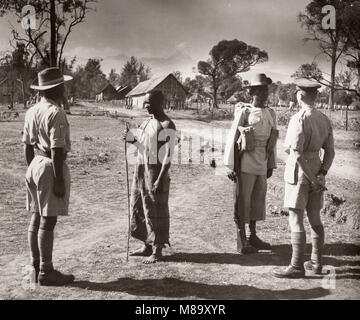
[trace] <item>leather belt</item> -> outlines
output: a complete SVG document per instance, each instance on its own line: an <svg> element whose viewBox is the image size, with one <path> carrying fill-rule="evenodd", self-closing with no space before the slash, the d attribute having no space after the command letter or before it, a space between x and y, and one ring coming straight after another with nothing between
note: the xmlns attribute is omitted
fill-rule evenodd
<svg viewBox="0 0 360 320"><path fill-rule="evenodd" d="M38 155L52 159L51 158L51 151L45 152L41 150L37 149L39 150L36 150L36 155ZM63 161L65 161L67 157L67 153L64 153Z"/></svg>
<svg viewBox="0 0 360 320"><path fill-rule="evenodd" d="M319 158L319 151L315 151L317 152L304 152L303 155L306 160L316 159Z"/></svg>
<svg viewBox="0 0 360 320"><path fill-rule="evenodd" d="M41 150L37 150L36 153L36 154L44 157L51 158L51 153L50 151L46 152L45 152Z"/></svg>
<svg viewBox="0 0 360 320"><path fill-rule="evenodd" d="M254 142L255 147L266 147L267 143L267 141L265 141L255 140L255 144Z"/></svg>

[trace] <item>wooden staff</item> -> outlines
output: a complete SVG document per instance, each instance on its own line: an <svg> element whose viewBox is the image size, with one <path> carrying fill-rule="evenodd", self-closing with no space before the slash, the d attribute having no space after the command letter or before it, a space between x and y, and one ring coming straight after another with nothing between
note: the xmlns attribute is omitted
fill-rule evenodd
<svg viewBox="0 0 360 320"><path fill-rule="evenodd" d="M129 182L128 169L127 150L127 142L125 138L125 157L126 173L127 191L128 212L128 230L127 239L126 258L126 262L128 262L129 258L129 251L130 233L130 201ZM129 127L128 122L125 123L126 127L126 131L128 132L129 131Z"/></svg>

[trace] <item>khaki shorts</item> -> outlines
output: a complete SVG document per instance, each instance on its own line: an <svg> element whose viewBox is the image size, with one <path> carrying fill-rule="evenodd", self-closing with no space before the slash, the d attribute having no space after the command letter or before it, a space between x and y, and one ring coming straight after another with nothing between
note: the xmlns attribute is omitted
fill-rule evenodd
<svg viewBox="0 0 360 320"><path fill-rule="evenodd" d="M46 157L40 156L35 156L27 170L26 176L27 198L27 202L26 206L28 211L35 212L39 212L41 216L63 216L68 215L69 200L70 194L70 173L67 165L64 161L63 173L66 191L65 196L61 198L56 196L53 191L54 181L54 176L52 164L52 160Z"/></svg>
<svg viewBox="0 0 360 320"><path fill-rule="evenodd" d="M312 192L309 184L300 184L292 185L294 184L285 183L284 207L288 208L311 211L320 211L323 206L323 192Z"/></svg>

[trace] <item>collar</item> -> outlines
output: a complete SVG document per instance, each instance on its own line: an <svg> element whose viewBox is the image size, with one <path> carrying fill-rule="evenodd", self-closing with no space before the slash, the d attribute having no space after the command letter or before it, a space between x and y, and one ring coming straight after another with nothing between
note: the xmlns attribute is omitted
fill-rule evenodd
<svg viewBox="0 0 360 320"><path fill-rule="evenodd" d="M56 107L60 108L60 105L58 103L51 99L44 97L42 97L40 101L42 103L46 103L46 102L53 105L58 106Z"/></svg>
<svg viewBox="0 0 360 320"><path fill-rule="evenodd" d="M311 110L315 108L314 107L313 105L302 104L301 109L307 110Z"/></svg>

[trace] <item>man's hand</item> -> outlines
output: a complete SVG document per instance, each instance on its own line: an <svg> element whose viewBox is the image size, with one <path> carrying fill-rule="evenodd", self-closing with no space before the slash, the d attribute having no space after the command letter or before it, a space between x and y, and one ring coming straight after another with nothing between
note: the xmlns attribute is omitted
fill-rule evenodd
<svg viewBox="0 0 360 320"><path fill-rule="evenodd" d="M317 175L316 178L317 180L311 184L312 191L315 192L319 192L326 191L327 189L325 185L325 176L321 174L319 175Z"/></svg>
<svg viewBox="0 0 360 320"><path fill-rule="evenodd" d="M55 179L54 184L54 193L57 197L61 197L61 198L65 196L66 191L65 184L63 179Z"/></svg>
<svg viewBox="0 0 360 320"><path fill-rule="evenodd" d="M233 171L231 172L229 172L227 176L228 176L228 177L231 181L235 182L237 181L237 177L235 172Z"/></svg>
<svg viewBox="0 0 360 320"><path fill-rule="evenodd" d="M267 178L270 178L273 174L273 169L267 169Z"/></svg>
<svg viewBox="0 0 360 320"><path fill-rule="evenodd" d="M319 192L326 191L327 189L325 185L325 176L322 174L320 174L316 176L316 180L317 179L315 183L312 183L312 190L315 192Z"/></svg>
<svg viewBox="0 0 360 320"><path fill-rule="evenodd" d="M158 193L160 186L160 181L158 180L156 180L153 185L152 190L152 191L154 194Z"/></svg>
<svg viewBox="0 0 360 320"><path fill-rule="evenodd" d="M318 174L316 177L319 184L320 184L325 187L325 176L322 174Z"/></svg>
<svg viewBox="0 0 360 320"><path fill-rule="evenodd" d="M136 142L136 139L130 131L129 130L127 126L123 133L123 140L127 142L132 144ZM132 136L133 137L133 141L129 141L128 138ZM128 133L130 132L130 136Z"/></svg>

